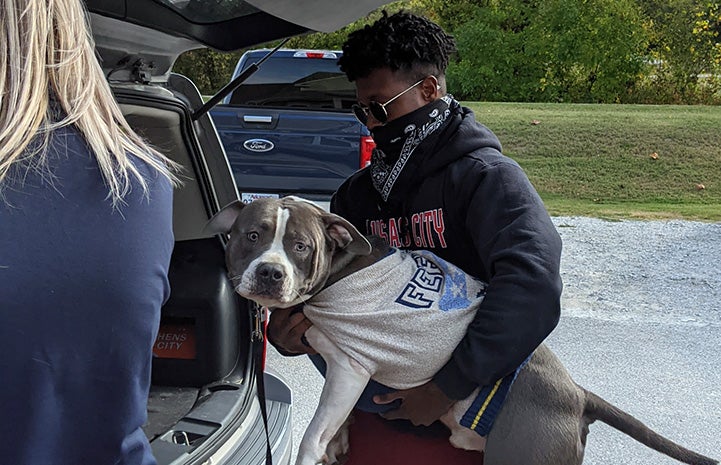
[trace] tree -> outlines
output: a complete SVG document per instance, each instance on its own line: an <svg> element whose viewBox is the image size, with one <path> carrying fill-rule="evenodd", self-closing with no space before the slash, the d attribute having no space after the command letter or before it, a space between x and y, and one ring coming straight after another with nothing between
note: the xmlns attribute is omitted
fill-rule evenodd
<svg viewBox="0 0 721 465"><path fill-rule="evenodd" d="M667 101L675 103L695 103L704 99L704 93L721 93L721 83L718 76L721 71L721 5L717 2L702 0L639 0L647 20L648 28L651 33L651 40L648 52L649 59L656 65L652 77L656 88L665 91Z"/></svg>
<svg viewBox="0 0 721 465"><path fill-rule="evenodd" d="M560 99L579 102L616 102L620 101L645 67L645 57L648 41L641 12L633 0L548 0L539 4L538 15L529 27L528 39L533 46L532 53L544 63L545 71L544 87Z"/></svg>
<svg viewBox="0 0 721 465"><path fill-rule="evenodd" d="M454 32L458 50L457 60L449 66L448 75L449 89L458 98L476 100L515 101L530 101L543 100L540 90L540 84L543 77L542 63L536 62L537 57L528 54L528 35L526 19L536 7L529 2L512 1L499 5L477 6L470 20L459 26Z"/></svg>
<svg viewBox="0 0 721 465"><path fill-rule="evenodd" d="M292 38L285 47L312 49L339 49L349 33L377 19L384 8L390 13L403 9L429 16L457 39L458 53L448 70L448 88L457 98L470 100L599 102L686 103L716 103L721 101L721 4L716 0L409 0L388 4L370 15L338 31L328 34L309 34ZM190 76L204 93L213 93L229 81L241 51L230 54L204 50L190 52L178 60L174 70ZM218 0L219 5L231 4ZM259 46L273 46L278 42Z"/></svg>
<svg viewBox="0 0 721 465"><path fill-rule="evenodd" d="M638 76L644 65L644 54L647 42L641 14L632 0L549 0L545 1L523 0L512 0L501 2L489 2L487 6L478 6L473 19L458 27L455 32L459 50L459 60L449 71L449 80L462 98L516 101L557 101L606 102L619 101L628 87Z"/></svg>
<svg viewBox="0 0 721 465"><path fill-rule="evenodd" d="M203 95L211 95L215 93L230 81L234 69L242 52L225 53L207 49L201 49L187 52L179 57L173 68L174 72L182 74L191 78Z"/></svg>

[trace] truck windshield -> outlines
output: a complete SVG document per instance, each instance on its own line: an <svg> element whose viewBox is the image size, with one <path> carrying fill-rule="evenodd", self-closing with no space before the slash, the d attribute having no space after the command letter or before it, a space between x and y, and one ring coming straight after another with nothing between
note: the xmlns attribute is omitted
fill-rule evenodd
<svg viewBox="0 0 721 465"><path fill-rule="evenodd" d="M260 66L259 70L233 92L230 103L234 105L273 107L321 108L332 110L349 110L356 101L355 87L339 69L336 59L328 59L297 57L272 57ZM255 61L250 59L248 65Z"/></svg>

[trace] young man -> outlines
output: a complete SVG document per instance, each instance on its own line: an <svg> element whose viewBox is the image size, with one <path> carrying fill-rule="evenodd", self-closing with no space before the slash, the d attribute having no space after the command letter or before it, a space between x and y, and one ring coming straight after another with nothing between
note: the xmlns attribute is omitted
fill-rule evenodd
<svg viewBox="0 0 721 465"><path fill-rule="evenodd" d="M559 271L561 240L539 196L518 164L501 154L501 144L489 129L475 121L474 114L446 93L445 69L455 48L454 40L437 25L417 15L402 12L389 16L385 15L373 24L351 34L344 45L340 66L357 88L356 116L369 128L377 145L369 167L354 174L339 189L332 200L331 210L345 217L365 234L381 235L394 247L409 249L427 249L489 284L485 297L466 335L447 364L429 383L412 389L395 392L371 382L357 407L365 411L380 411L379 404L393 403L393 408L382 414L386 419L407 419L415 425L429 425L443 415L456 400L467 397L477 386L490 386L504 378L510 378L557 324L560 313L561 281ZM285 353L313 352L303 345L302 333L311 325L300 312L274 311L270 327L271 341ZM358 433L358 428L351 430L351 448ZM437 463L427 453L425 463ZM355 461L353 448L350 460Z"/></svg>

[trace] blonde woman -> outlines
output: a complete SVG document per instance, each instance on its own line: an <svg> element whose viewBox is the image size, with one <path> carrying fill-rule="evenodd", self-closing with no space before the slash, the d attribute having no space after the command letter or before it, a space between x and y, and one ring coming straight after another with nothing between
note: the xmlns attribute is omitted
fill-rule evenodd
<svg viewBox="0 0 721 465"><path fill-rule="evenodd" d="M78 0L1 0L0 5L0 355L0 464L155 464L149 444L141 428L146 419L146 404L150 382L151 350L158 327L161 306L170 294L167 273L174 241L172 231L172 175L169 162L134 134L122 117L96 59L83 4Z"/></svg>

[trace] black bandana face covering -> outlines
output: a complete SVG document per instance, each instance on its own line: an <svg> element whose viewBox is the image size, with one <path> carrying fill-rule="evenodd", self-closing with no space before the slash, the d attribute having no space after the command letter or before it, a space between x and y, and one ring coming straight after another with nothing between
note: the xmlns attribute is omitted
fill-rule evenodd
<svg viewBox="0 0 721 465"><path fill-rule="evenodd" d="M442 127L450 114L450 107L453 99L449 94L440 99L432 102L400 118L393 120L382 126L375 127L371 132L376 145L371 161L371 171L373 184L386 202L394 184L408 160L416 148L430 135Z"/></svg>

